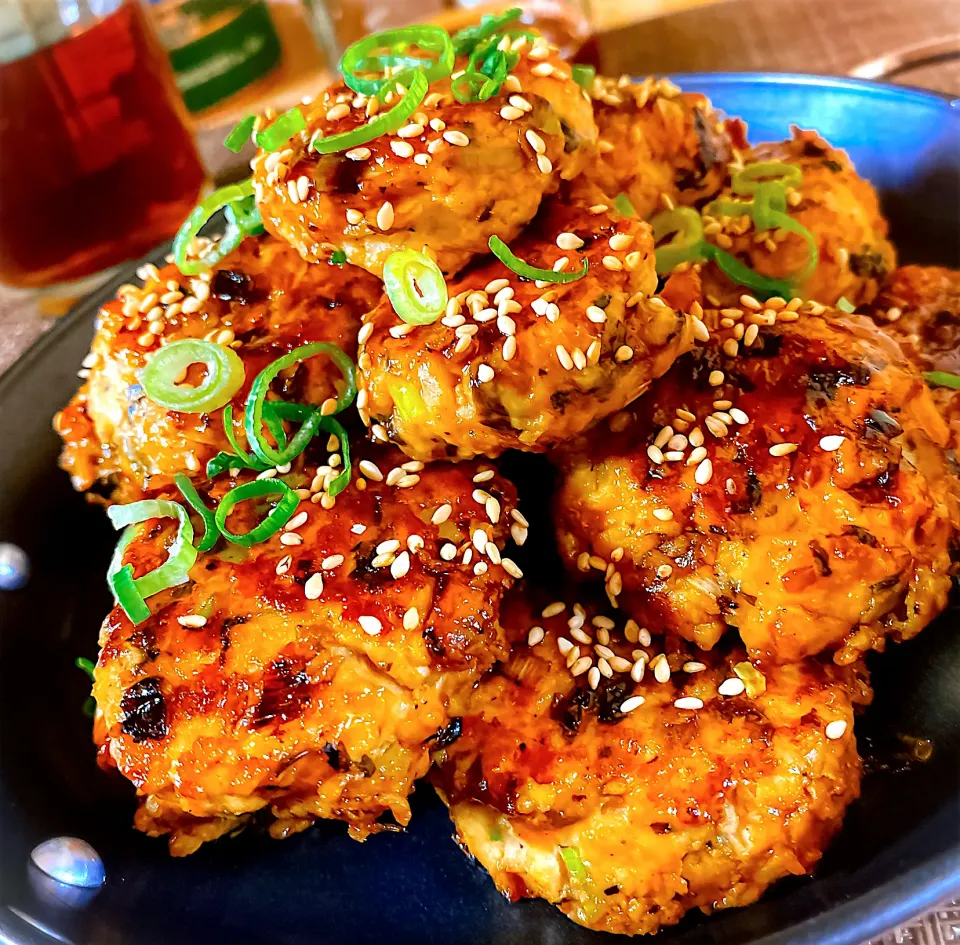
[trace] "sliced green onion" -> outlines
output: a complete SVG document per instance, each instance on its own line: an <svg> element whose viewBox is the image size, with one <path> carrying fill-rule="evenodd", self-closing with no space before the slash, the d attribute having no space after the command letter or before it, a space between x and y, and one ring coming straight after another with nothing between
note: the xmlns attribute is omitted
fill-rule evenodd
<svg viewBox="0 0 960 945"><path fill-rule="evenodd" d="M582 88L588 91L592 88L596 75L596 70L593 66L584 64L574 64L571 69L571 78Z"/></svg>
<svg viewBox="0 0 960 945"><path fill-rule="evenodd" d="M330 416L321 418L320 428L329 433L336 435L340 442L340 450L343 463L343 471L332 480L327 488L328 494L334 497L342 492L350 484L352 473L352 468L348 435L346 429L336 420Z"/></svg>
<svg viewBox="0 0 960 945"><path fill-rule="evenodd" d="M469 54L480 42L491 37L504 26L520 17L522 13L521 8L511 8L500 15L484 15L479 24L467 27L455 34L452 41L456 56Z"/></svg>
<svg viewBox="0 0 960 945"><path fill-rule="evenodd" d="M410 249L401 249L388 256L383 267L384 288L396 313L406 323L416 325L431 324L442 315L448 300L447 286L443 274L435 262L423 253Z"/></svg>
<svg viewBox="0 0 960 945"><path fill-rule="evenodd" d="M312 150L324 154L340 152L371 141L384 134L392 133L400 128L419 106L426 94L429 82L422 70L418 69L413 74L408 88L397 104L388 111L376 116L366 123L344 133L325 138L314 138L311 143Z"/></svg>
<svg viewBox="0 0 960 945"><path fill-rule="evenodd" d="M274 151L287 143L293 136L306 128L307 124L300 107L294 107L280 116L268 127L258 132L255 137L256 144L261 148L268 151Z"/></svg>
<svg viewBox="0 0 960 945"><path fill-rule="evenodd" d="M193 544L193 527L186 510L178 503L166 500L144 500L124 505L110 506L107 515L115 529L126 526L117 545L107 573L108 583L113 590L116 598L134 624L141 623L150 613L144 599L167 588L185 583L189 580L189 570L196 561L197 551ZM176 518L179 523L176 537L168 549L168 557L162 565L134 580L132 567L121 563L127 547L140 530L138 526L142 523L156 518Z"/></svg>
<svg viewBox="0 0 960 945"><path fill-rule="evenodd" d="M575 847L560 847L561 856L570 874L575 880L582 881L587 878L587 871L580 855L579 850Z"/></svg>
<svg viewBox="0 0 960 945"><path fill-rule="evenodd" d="M331 263L337 265L342 265L347 263L347 257L344 251L340 250L336 250L331 254L330 261Z"/></svg>
<svg viewBox="0 0 960 945"><path fill-rule="evenodd" d="M324 342L316 342L296 348L263 369L253 382L246 404L244 425L248 443L258 458L272 466L289 462L303 451L318 429L310 418L306 420L288 445L281 449L276 449L264 438L261 427L264 422L265 397L273 380L280 372L296 363L319 354L324 354L331 358L341 371L346 381L346 388L338 398L335 412L340 412L352 403L357 394L355 366L351 360L338 346ZM273 402L273 409L278 409L281 402Z"/></svg>
<svg viewBox="0 0 960 945"><path fill-rule="evenodd" d="M201 518L204 524L204 533L202 538L195 546L198 552L205 552L211 549L216 543L219 536L214 512L205 505L189 478L183 473L177 473L174 478L175 483L189 505Z"/></svg>
<svg viewBox="0 0 960 945"><path fill-rule="evenodd" d="M455 99L462 104L479 101L480 90L484 88L488 80L484 75L478 72L464 72L451 82L451 91Z"/></svg>
<svg viewBox="0 0 960 945"><path fill-rule="evenodd" d="M454 65L454 46L449 34L439 26L419 25L384 31L365 37L352 44L343 54L339 66L345 82L353 91L367 95L379 94L390 80L386 77L376 78L364 78L358 73L378 71L388 68L421 69L429 83L450 75ZM400 55L414 46L436 55L435 59ZM377 50L389 50L385 55L378 55Z"/></svg>
<svg viewBox="0 0 960 945"><path fill-rule="evenodd" d="M924 377L927 382L936 386L944 387L957 390L960 390L960 375L948 372L935 371L933 372L924 372Z"/></svg>
<svg viewBox="0 0 960 945"><path fill-rule="evenodd" d="M731 179L732 189L737 193L743 195L755 194L760 183L775 181L786 187L799 187L802 182L802 170L798 166L781 162L760 162L745 166L734 174Z"/></svg>
<svg viewBox="0 0 960 945"><path fill-rule="evenodd" d="M625 193L620 193L614 198L613 203L614 210L622 217L633 218L637 216L637 212L629 198Z"/></svg>
<svg viewBox="0 0 960 945"><path fill-rule="evenodd" d="M235 153L239 153L252 133L256 120L255 115L247 115L240 121L228 135L224 141L224 146L229 150Z"/></svg>
<svg viewBox="0 0 960 945"><path fill-rule="evenodd" d="M515 256L506 244L498 236L491 236L488 245L492 253L506 266L512 271L521 276L530 280L559 284L571 283L579 280L587 274L589 266L588 260L584 257L582 269L577 272L561 272L533 267Z"/></svg>
<svg viewBox="0 0 960 945"><path fill-rule="evenodd" d="M281 529L293 516L299 504L299 499L294 491L280 480L255 480L236 487L223 496L216 511L216 524L221 534L230 542L243 546L248 546L264 541ZM262 522L246 533L236 534L229 531L226 526L226 521L237 504L243 501L268 495L278 495L282 497Z"/></svg>
<svg viewBox="0 0 960 945"><path fill-rule="evenodd" d="M856 308L846 297L841 297L836 304L837 309L846 313L851 313L855 312Z"/></svg>
<svg viewBox="0 0 960 945"><path fill-rule="evenodd" d="M791 282L775 279L758 273L732 255L711 244L704 244L708 258L712 259L720 269L731 281L749 288L762 299L776 296L788 298L793 297L794 289Z"/></svg>
<svg viewBox="0 0 960 945"><path fill-rule="evenodd" d="M260 210L254 195L250 197L228 204L224 211L228 225L236 226L247 236L261 235L265 230Z"/></svg>
<svg viewBox="0 0 960 945"><path fill-rule="evenodd" d="M209 413L227 404L243 384L245 375L243 363L234 349L199 339L180 339L160 348L150 356L141 374L141 381L147 398L168 409L192 413ZM177 383L189 366L200 363L206 368L206 376L198 386Z"/></svg>
<svg viewBox="0 0 960 945"><path fill-rule="evenodd" d="M251 463L255 462L254 458L244 450L240 446L233 429L233 409L232 404L226 406L223 411L222 420L225 435L229 443L237 455L246 462Z"/></svg>
<svg viewBox="0 0 960 945"><path fill-rule="evenodd" d="M656 272L660 275L665 275L684 262L701 261L706 258L706 245L703 238L703 224L700 215L690 207L678 207L671 210L662 212L654 217L651 221L655 245L671 237L668 242L656 247Z"/></svg>
<svg viewBox="0 0 960 945"><path fill-rule="evenodd" d="M237 247L246 234L236 219L228 223L223 235L204 255L196 259L187 258L190 245L203 227L217 211L235 202L242 201L254 194L252 179L220 188L195 207L174 238L172 250L178 268L184 275L194 275L211 268Z"/></svg>
<svg viewBox="0 0 960 945"><path fill-rule="evenodd" d="M95 661L82 657L75 658L75 666L85 672L92 682L94 679Z"/></svg>

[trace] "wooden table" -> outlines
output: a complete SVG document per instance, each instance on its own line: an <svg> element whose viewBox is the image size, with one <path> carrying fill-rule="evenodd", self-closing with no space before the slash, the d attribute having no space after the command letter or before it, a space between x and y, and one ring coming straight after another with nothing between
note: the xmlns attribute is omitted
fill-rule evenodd
<svg viewBox="0 0 960 945"><path fill-rule="evenodd" d="M761 70L846 75L864 63L903 48L932 43L960 35L957 0L878 0L848 4L835 0L729 0L704 6L704 0L669 0L686 8L680 12L602 30L595 38L593 52L603 72L614 75L680 72ZM55 321L50 312L62 311L63 306L30 294L0 287L0 371L4 370ZM960 904L954 903L932 912L878 940L885 945L943 945L960 942ZM960 95L960 59L931 62L897 76L897 80ZM617 22L664 0L594 0L600 22ZM208 142L201 142L204 154L217 153Z"/></svg>

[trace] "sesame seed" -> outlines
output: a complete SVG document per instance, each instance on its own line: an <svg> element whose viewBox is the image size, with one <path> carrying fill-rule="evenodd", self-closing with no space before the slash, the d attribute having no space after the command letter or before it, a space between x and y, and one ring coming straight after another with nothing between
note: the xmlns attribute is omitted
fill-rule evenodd
<svg viewBox="0 0 960 945"><path fill-rule="evenodd" d="M362 615L358 617L358 622L362 630L369 635L374 636L381 634L382 629L382 623L377 617L368 615Z"/></svg>
<svg viewBox="0 0 960 945"><path fill-rule="evenodd" d="M620 712L624 714L628 714L643 705L645 701L644 696L632 696L621 703L620 708Z"/></svg>
<svg viewBox="0 0 960 945"><path fill-rule="evenodd" d="M707 666L703 663L698 661L686 661L682 667L683 671L689 674L693 674L701 672L705 670Z"/></svg>
<svg viewBox="0 0 960 945"><path fill-rule="evenodd" d="M376 221L378 228L382 231L387 231L393 226L395 218L393 206L390 202L385 202L378 211L376 217Z"/></svg>
<svg viewBox="0 0 960 945"><path fill-rule="evenodd" d="M687 458L685 465L688 466L694 466L701 462L707 455L706 447L700 446L693 449Z"/></svg>
<svg viewBox="0 0 960 945"><path fill-rule="evenodd" d="M553 166L551 160L546 155L540 154L537 158L538 169L544 174L548 174L552 172Z"/></svg>
<svg viewBox="0 0 960 945"><path fill-rule="evenodd" d="M408 142L400 140L401 141L391 141L390 144L391 149L398 157L405 158L411 157L414 153L414 147Z"/></svg>
<svg viewBox="0 0 960 945"><path fill-rule="evenodd" d="M520 109L523 112L527 113L532 111L532 105L524 98L521 95L513 94L508 99L509 104L516 108Z"/></svg>
<svg viewBox="0 0 960 945"><path fill-rule="evenodd" d="M777 457L782 457L787 455L796 451L798 444L794 443L778 443L770 447L769 450L770 455Z"/></svg>
<svg viewBox="0 0 960 945"><path fill-rule="evenodd" d="M647 456L652 462L658 465L662 464L664 461L664 457L662 451L652 443L647 448Z"/></svg>
<svg viewBox="0 0 960 945"><path fill-rule="evenodd" d="M400 128L396 133L401 138L417 137L422 134L424 130L423 125L418 123L411 123Z"/></svg>
<svg viewBox="0 0 960 945"><path fill-rule="evenodd" d="M349 159L355 161L360 161L367 160L371 155L371 150L366 147L358 147L345 152L345 156Z"/></svg>
<svg viewBox="0 0 960 945"><path fill-rule="evenodd" d="M304 595L309 600L315 600L319 598L323 592L324 587L323 576L319 573L313 573L307 580L304 585Z"/></svg>
<svg viewBox="0 0 960 945"><path fill-rule="evenodd" d="M698 426L690 432L688 439L691 446L696 447L702 446L704 442L704 437L702 432ZM691 421L696 418L694 417L690 416ZM678 416L681 415L681 411L678 411ZM681 419L687 419L687 418L681 416ZM689 412L683 411L684 414Z"/></svg>
<svg viewBox="0 0 960 945"><path fill-rule="evenodd" d="M559 637L557 641L558 648L562 656L567 656L574 648L573 643L565 637Z"/></svg>
<svg viewBox="0 0 960 945"><path fill-rule="evenodd" d="M542 617L546 619L561 614L566 608L565 602L560 601L555 601L545 607L542 612Z"/></svg>
<svg viewBox="0 0 960 945"><path fill-rule="evenodd" d="M545 154L546 146L544 141L536 132L529 128L525 133L525 138L533 150L539 155Z"/></svg>
<svg viewBox="0 0 960 945"><path fill-rule="evenodd" d="M451 561L456 557L457 549L455 545L447 541L440 549L439 554L442 560Z"/></svg>
<svg viewBox="0 0 960 945"><path fill-rule="evenodd" d="M206 624L207 618L201 615L184 615L177 618L179 625L189 628L201 628Z"/></svg>
<svg viewBox="0 0 960 945"><path fill-rule="evenodd" d="M578 659L572 666L570 671L572 676L576 677L588 671L592 664L592 658L588 656L585 656Z"/></svg>
<svg viewBox="0 0 960 945"><path fill-rule="evenodd" d="M723 342L722 349L725 354L729 357L736 357L739 351L739 345L735 338L728 338Z"/></svg>
<svg viewBox="0 0 960 945"><path fill-rule="evenodd" d="M531 68L531 74L538 77L547 77L553 74L554 68L549 62L540 62Z"/></svg>
<svg viewBox="0 0 960 945"><path fill-rule="evenodd" d="M589 207L588 210L592 215L598 215L607 212L609 208L606 204L596 204Z"/></svg>
<svg viewBox="0 0 960 945"><path fill-rule="evenodd" d="M703 343L709 342L710 334L709 330L703 321L696 317L693 317L693 323L694 335L697 340Z"/></svg>
<svg viewBox="0 0 960 945"><path fill-rule="evenodd" d="M707 429L714 437L721 438L727 435L728 429L726 424L715 416L712 415L705 418L704 422Z"/></svg>
<svg viewBox="0 0 960 945"><path fill-rule="evenodd" d="M667 579L673 574L673 567L668 564L659 565L656 570L657 575L662 579Z"/></svg>
<svg viewBox="0 0 960 945"><path fill-rule="evenodd" d="M571 353L571 356L575 366L579 370L584 370L587 362L586 356L582 350L579 347L575 347Z"/></svg>
<svg viewBox="0 0 960 945"><path fill-rule="evenodd" d="M556 240L556 245L563 250L575 250L580 248L584 245L584 241L574 233L570 232L564 232L559 234Z"/></svg>
<svg viewBox="0 0 960 945"><path fill-rule="evenodd" d="M717 370L713 370L708 377L708 382L712 387L720 386L724 381L724 372Z"/></svg>
<svg viewBox="0 0 960 945"><path fill-rule="evenodd" d="M463 132L455 130L448 130L443 132L442 138L449 144L459 147L465 147L469 145L470 139Z"/></svg>
<svg viewBox="0 0 960 945"><path fill-rule="evenodd" d="M613 271L621 271L623 268L623 262L618 258L611 255L605 255L601 261L603 266L607 269Z"/></svg>
<svg viewBox="0 0 960 945"><path fill-rule="evenodd" d="M396 482L396 487L401 489L410 488L420 482L420 476L414 474L404 476Z"/></svg>
<svg viewBox="0 0 960 945"><path fill-rule="evenodd" d="M282 558L278 563L274 572L279 576L285 574L289 569L292 563L292 557L288 555Z"/></svg>
<svg viewBox="0 0 960 945"><path fill-rule="evenodd" d="M502 107L499 114L504 120L512 121L521 118L524 113L522 110L511 105Z"/></svg>
<svg viewBox="0 0 960 945"><path fill-rule="evenodd" d="M518 580L523 579L523 572L515 562L511 558L503 557L501 561L501 565L506 572L512 577Z"/></svg>
<svg viewBox="0 0 960 945"><path fill-rule="evenodd" d="M596 689L599 684L601 676L600 669L594 665L588 671L587 678L588 684L591 689Z"/></svg>
<svg viewBox="0 0 960 945"><path fill-rule="evenodd" d="M501 355L504 361L512 360L517 351L517 342L515 336L508 336L504 342L502 347L502 351Z"/></svg>
<svg viewBox="0 0 960 945"><path fill-rule="evenodd" d="M704 458L698 465L695 471L695 480L698 485L706 485L711 480L713 472L712 461L708 458Z"/></svg>
<svg viewBox="0 0 960 945"><path fill-rule="evenodd" d="M740 296L740 303L743 307L751 309L755 311L760 311L763 307L757 299L749 295L744 294Z"/></svg>
<svg viewBox="0 0 960 945"><path fill-rule="evenodd" d="M671 673L668 661L665 656L660 655L653 666L654 676L657 682L661 683L665 683L669 681Z"/></svg>
<svg viewBox="0 0 960 945"><path fill-rule="evenodd" d="M569 354L563 345L557 345L555 351L557 358L564 369L570 370L574 367L573 362Z"/></svg>
<svg viewBox="0 0 960 945"><path fill-rule="evenodd" d="M379 482L383 480L383 474L376 464L369 460L360 460L359 467L361 473L369 479Z"/></svg>
<svg viewBox="0 0 960 945"><path fill-rule="evenodd" d="M599 656L608 659L614 658L616 656L615 652L608 647L608 646L601 643L594 646L594 651Z"/></svg>
<svg viewBox="0 0 960 945"><path fill-rule="evenodd" d="M841 738L847 730L847 720L839 719L829 722L825 728L824 733L828 739L833 740Z"/></svg>
<svg viewBox="0 0 960 945"><path fill-rule="evenodd" d="M570 624L570 636L578 642L587 645L591 645L593 641L592 637L581 628L583 627Z"/></svg>
<svg viewBox="0 0 960 945"><path fill-rule="evenodd" d="M745 331L743 339L743 342L746 347L750 347L757 338L759 331L759 326L756 324L750 324Z"/></svg>
<svg viewBox="0 0 960 945"><path fill-rule="evenodd" d="M679 709L692 710L702 709L704 704L701 699L694 697L682 697L674 701L674 706Z"/></svg>
<svg viewBox="0 0 960 945"><path fill-rule="evenodd" d="M686 449L688 442L687 437L682 434L676 434L671 437L667 445L672 450L682 450Z"/></svg>
<svg viewBox="0 0 960 945"><path fill-rule="evenodd" d="M738 408L731 408L729 412L731 419L739 425L743 425L749 422L749 416L742 410Z"/></svg>
<svg viewBox="0 0 960 945"><path fill-rule="evenodd" d="M684 454L682 451L674 450L664 452L664 459L669 462L678 462L684 460Z"/></svg>
<svg viewBox="0 0 960 945"><path fill-rule="evenodd" d="M594 323L601 324L606 321L606 315L603 309L592 305L587 307L586 314L589 320Z"/></svg>
<svg viewBox="0 0 960 945"><path fill-rule="evenodd" d="M830 452L839 449L846 437L842 435L830 435L820 438L819 445L822 450Z"/></svg>
<svg viewBox="0 0 960 945"><path fill-rule="evenodd" d="M292 532L285 532L280 537L281 544L291 546L300 545L303 540L300 535Z"/></svg>
<svg viewBox="0 0 960 945"><path fill-rule="evenodd" d="M654 518L664 522L672 520L675 514L668 508L658 508L653 511Z"/></svg>
<svg viewBox="0 0 960 945"><path fill-rule="evenodd" d="M486 383L490 381L494 378L495 374L494 370L487 364L483 363L478 366L477 372L477 376L479 383Z"/></svg>
<svg viewBox="0 0 960 945"><path fill-rule="evenodd" d="M284 527L284 531L292 531L302 526L307 521L308 515L306 511L302 511L289 520Z"/></svg>
<svg viewBox="0 0 960 945"><path fill-rule="evenodd" d="M330 108L326 113L326 119L329 121L335 121L345 117L350 113L350 106L344 103L339 103Z"/></svg>
<svg viewBox="0 0 960 945"><path fill-rule="evenodd" d="M718 693L723 696L727 697L731 697L739 695L743 693L745 689L745 685L741 679L735 678L729 678L723 681L718 688Z"/></svg>
<svg viewBox="0 0 960 945"><path fill-rule="evenodd" d="M411 563L410 556L407 551L402 551L390 565L390 570L391 574L394 579L399 579L403 577L409 572Z"/></svg>
<svg viewBox="0 0 960 945"><path fill-rule="evenodd" d="M340 566L345 560L343 554L336 554L324 558L321 563L321 568L324 570L331 570Z"/></svg>
<svg viewBox="0 0 960 945"><path fill-rule="evenodd" d="M424 166L430 163L432 159L429 154L419 153L413 156L413 162L419 165Z"/></svg>

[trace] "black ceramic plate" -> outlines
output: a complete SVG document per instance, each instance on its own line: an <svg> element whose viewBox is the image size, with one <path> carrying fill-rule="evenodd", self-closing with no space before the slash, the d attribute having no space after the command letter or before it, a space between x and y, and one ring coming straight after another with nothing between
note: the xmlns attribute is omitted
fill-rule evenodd
<svg viewBox="0 0 960 945"><path fill-rule="evenodd" d="M362 945L601 942L607 940L573 925L545 902L506 903L483 871L456 849L446 813L428 785L417 789L411 830L355 844L340 824L323 824L285 841L275 841L255 832L206 846L186 859L171 859L162 840L151 840L132 830L133 791L127 784L98 770L82 705L89 689L86 677L72 666L76 655L95 656L97 631L109 602L103 578L114 537L101 510L87 506L56 467L58 444L49 422L77 386L76 371L88 347L96 309L116 288L111 287L76 308L0 380L0 540L21 544L33 561L34 573L26 589L0 595L0 943L47 945L56 940L85 945ZM853 945L928 908L960 888L960 626L953 610L913 642L871 660L877 701L857 726L858 742L872 772L816 877L785 881L754 907L689 918L658 936L663 944L722 943ZM791 121L818 128L837 145L848 148L862 171L880 187L903 260L958 265L960 114L942 99L905 89L803 77L703 76L677 80L708 92L718 105L749 120L754 141L784 136ZM27 881L28 852L40 841L56 835L78 835L93 844L106 862L108 885L85 910L57 910L36 900ZM905 737L931 739L935 750L926 764L904 762Z"/></svg>

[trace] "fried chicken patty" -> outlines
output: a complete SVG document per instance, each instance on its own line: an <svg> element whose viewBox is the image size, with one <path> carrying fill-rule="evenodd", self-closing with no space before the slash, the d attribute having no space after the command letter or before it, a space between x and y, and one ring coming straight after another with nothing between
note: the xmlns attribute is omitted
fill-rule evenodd
<svg viewBox="0 0 960 945"><path fill-rule="evenodd" d="M777 879L810 871L839 827L846 806L859 795L861 767L853 734L853 707L869 702L871 694L862 665L840 667L813 660L757 672L737 645L704 654L675 639L664 645L602 616L584 624L584 609L545 618L520 608L505 608L504 623L516 644L508 661L481 682L464 710L461 738L437 754L441 765L434 778L449 806L460 844L485 867L506 897L545 897L579 925L619 934L649 933L676 922L691 908L709 911L752 903ZM650 665L641 676L582 669L591 656L599 662ZM575 633L591 638L578 658L572 649Z"/></svg>
<svg viewBox="0 0 960 945"><path fill-rule="evenodd" d="M201 843L241 828L254 812L270 808L272 836L284 837L322 818L344 820L357 840L382 828L380 817L388 812L401 827L411 820L407 797L429 765L429 741L458 714L457 701L505 650L498 615L501 594L518 570L502 555L516 498L512 485L496 475L484 482L482 497L471 479L483 467L440 465L380 481L404 457L390 450L367 454L364 490L355 481L329 508L306 501L284 531L245 550L229 545L199 556L187 583L149 598L152 616L136 627L116 605L102 626L94 687L96 701L95 736L102 765L115 767L136 786L140 806L134 824L152 837L167 834L173 855L192 853ZM162 562L174 530L169 520L151 520L124 556L139 576ZM243 503L227 522L232 532L245 532L266 514L260 503ZM205 497L217 501L234 482L217 480ZM307 469L299 482L309 483L314 470Z"/></svg>
<svg viewBox="0 0 960 945"><path fill-rule="evenodd" d="M735 153L735 141L744 144L739 121L722 121L713 110L708 98L699 93L682 93L670 80L649 78L634 84L625 76L618 80L597 76L590 90L599 137L596 152L571 187L577 198L589 204L609 202L623 192L641 217L647 220L667 204L696 205L718 194L727 177L727 165Z"/></svg>
<svg viewBox="0 0 960 945"><path fill-rule="evenodd" d="M116 299L101 309L91 350L84 362L85 381L68 406L55 417L54 426L65 442L60 461L78 491L91 489L100 481L119 502L171 487L173 474L182 471L197 477L217 452L232 450L224 433L221 410L201 414L173 411L149 399L140 383L140 373L152 353L170 341L200 337L233 347L243 361L246 379L232 401L236 434L241 435L243 405L253 380L262 368L296 347L315 341L333 342L354 358L362 315L377 302L382 290L379 281L356 267L306 263L284 243L266 236L246 240L210 273L197 278L184 277L173 265L144 267L144 287L122 286ZM343 383L340 373L326 358L311 358L273 385L276 391L316 405L337 394Z"/></svg>
<svg viewBox="0 0 960 945"><path fill-rule="evenodd" d="M686 356L637 403L555 455L562 471L555 507L560 546L569 567L605 580L608 595L644 626L666 629L709 649L729 626L736 629L753 657L784 664L827 649L839 664L916 634L945 607L951 583L951 549L958 529L957 480L943 454L948 432L921 377L903 359L898 347L864 319L831 322L809 314L757 334L756 322L778 314L746 310L719 330L718 313L705 313L713 341ZM732 335L747 323L741 346Z"/></svg>
<svg viewBox="0 0 960 945"><path fill-rule="evenodd" d="M942 372L960 376L960 272L939 267L909 266L897 269L867 312L886 332L894 337L910 360L925 372ZM953 447L960 446L960 393L954 388L937 385L932 388L933 398L950 427Z"/></svg>
<svg viewBox="0 0 960 945"><path fill-rule="evenodd" d="M855 306L871 302L885 278L896 266L895 249L887 239L888 225L880 211L877 195L870 183L859 176L846 152L833 148L814 131L794 129L793 138L783 142L757 145L747 163L781 162L799 166L803 175L802 185L788 196L787 213L811 232L818 250L819 262L810 277L795 287L797 295L833 306L842 296ZM758 232L750 216L705 218L706 237L766 277L792 282L792 275L803 270L810 256L807 242L799 235L781 229ZM735 304L743 290L728 279L714 263L704 267L704 291L707 304L717 306ZM720 199L743 199L729 189L720 194Z"/></svg>
<svg viewBox="0 0 960 945"><path fill-rule="evenodd" d="M456 273L476 254L486 252L489 236L496 234L509 242L537 212L541 199L580 171L586 150L596 142L596 128L589 99L570 76L570 68L542 38L519 47L520 60L498 94L483 102L459 103L451 94L449 79L437 80L410 121L398 131L343 152L322 156L309 149L314 135L333 136L363 126L378 100L357 95L339 81L306 109L307 128L278 152L259 154L254 165L254 178L264 225L311 261L328 258L334 250L343 250L349 261L380 276L386 256L403 246L432 249L443 272ZM455 69L462 69L466 59L459 59Z"/></svg>
<svg viewBox="0 0 960 945"><path fill-rule="evenodd" d="M404 325L386 298L368 317L361 336L359 409L378 439L389 438L415 459L467 458L481 454L496 456L508 448L543 452L633 400L692 343L692 328L688 318L643 296L656 288L656 278L649 225L635 218L620 218L608 211L592 214L560 200L549 200L540 216L510 248L524 261L540 269L552 269L566 259L565 272L590 265L585 277L571 283L550 285L523 280L496 259L472 268L450 285L447 316L429 326Z"/></svg>

